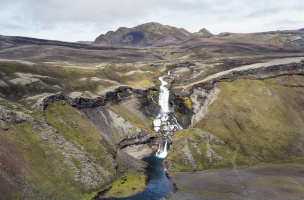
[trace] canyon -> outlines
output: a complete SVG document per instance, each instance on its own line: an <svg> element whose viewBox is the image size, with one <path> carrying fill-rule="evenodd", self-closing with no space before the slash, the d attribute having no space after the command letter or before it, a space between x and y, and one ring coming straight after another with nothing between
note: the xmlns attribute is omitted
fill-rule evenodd
<svg viewBox="0 0 304 200"><path fill-rule="evenodd" d="M123 43L109 47L115 43L87 45L9 36L0 36L0 137L1 142L0 163L0 199L27 199L32 198L55 199L92 199L101 191L108 190L105 198L118 198L118 190L125 191L125 195L120 197L129 197L143 190L145 185L147 163L141 159L156 155L165 132L172 124L172 129L161 146L168 148L162 165L176 186L164 199L202 198L219 199L224 198L229 199L252 197L238 188L237 182L242 180L258 191L262 191L255 186L264 179L271 183L289 183L281 186L286 189L284 195L278 186L275 190L281 195L264 193L278 199L302 197L303 180L301 176L295 179L295 174L301 174L304 154L303 144L304 138L304 77L303 30L244 34L233 33L214 35L199 34L175 42L143 46L130 42L126 47ZM152 23L138 27L157 34L169 35L166 31L175 29ZM227 182L231 177L236 175L234 187L222 186L227 188L227 192L219 191L220 186L215 180L219 178ZM191 176L198 176L205 189L196 188ZM168 107L158 105L162 98L159 94L165 91ZM287 170L285 175L266 174L273 170L281 172L284 167L295 170ZM261 176L260 180L253 180L251 173ZM299 185L292 192L288 192L293 183ZM163 115L160 111L171 112L170 115ZM159 122L166 122L166 126L159 126ZM212 171L216 169L225 169L228 171ZM132 189L127 189L127 185L134 185ZM241 169L249 166L257 166L252 168ZM235 190L235 196L230 194Z"/></svg>

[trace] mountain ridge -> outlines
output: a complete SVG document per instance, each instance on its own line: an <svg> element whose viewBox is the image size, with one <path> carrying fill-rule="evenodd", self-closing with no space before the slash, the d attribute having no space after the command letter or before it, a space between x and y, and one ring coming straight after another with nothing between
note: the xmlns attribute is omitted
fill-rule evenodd
<svg viewBox="0 0 304 200"><path fill-rule="evenodd" d="M163 25L159 23L155 22L150 22L148 23L141 24L131 28L123 27L118 28L116 31L109 31L105 34L101 34L93 43L93 45L98 46L131 46L140 47L159 46L163 46L175 44L194 38L201 37L211 37L214 35L204 28L198 32L192 33L183 28L178 28L171 26L167 25Z"/></svg>

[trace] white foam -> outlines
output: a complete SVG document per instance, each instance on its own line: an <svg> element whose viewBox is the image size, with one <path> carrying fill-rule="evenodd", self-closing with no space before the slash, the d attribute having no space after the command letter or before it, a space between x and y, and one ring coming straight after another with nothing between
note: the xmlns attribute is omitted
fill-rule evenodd
<svg viewBox="0 0 304 200"><path fill-rule="evenodd" d="M170 94L169 90L165 87L168 83L163 80L163 77L160 77L159 79L161 82L162 83L160 87L159 102L159 106L160 104L163 113L167 113L170 112L169 107L169 94Z"/></svg>
<svg viewBox="0 0 304 200"><path fill-rule="evenodd" d="M162 147L161 143L162 145L163 141L159 143L159 148L156 154L156 157L160 158L164 158L162 159L166 158L167 154L168 154L167 149L167 140L165 140L165 145Z"/></svg>
<svg viewBox="0 0 304 200"><path fill-rule="evenodd" d="M156 118L156 119L153 120L153 125L156 126L160 126L161 124L161 120Z"/></svg>
<svg viewBox="0 0 304 200"><path fill-rule="evenodd" d="M177 119L168 113L170 113L169 104L169 99L170 91L165 87L168 83L163 80L163 77L158 78L161 82L159 97L159 104L161 107L160 113L157 116L153 121L154 131L156 132L163 131L167 132L163 135L166 139L160 142L159 145L158 151L156 152L156 156L163 159L167 156L168 152L167 151L167 142L168 134L171 132L176 131L182 128L177 121ZM170 75L170 71L168 71L168 75Z"/></svg>

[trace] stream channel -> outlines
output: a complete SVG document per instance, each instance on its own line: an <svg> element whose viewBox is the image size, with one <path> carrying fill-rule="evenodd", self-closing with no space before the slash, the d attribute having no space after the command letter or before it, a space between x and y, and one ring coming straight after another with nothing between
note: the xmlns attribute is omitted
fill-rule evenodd
<svg viewBox="0 0 304 200"><path fill-rule="evenodd" d="M161 139L160 140L158 151L157 151L155 156L147 157L143 159L148 165L146 171L148 177L145 190L133 196L124 198L108 198L110 200L156 200L161 198L168 194L173 188L173 184L165 172L163 166L163 162L166 157L168 152L167 141L169 137L173 135L175 131L182 129L182 126L178 123L176 118L172 115L174 109L169 107L169 98L170 92L165 85L169 84L163 80L166 76L159 77L160 82L161 81L159 97L159 101L158 102L161 108L159 114L154 118L153 123L154 132L158 133ZM106 200L107 198L99 198ZM170 70L167 74L170 75ZM100 199L95 197L94 199Z"/></svg>

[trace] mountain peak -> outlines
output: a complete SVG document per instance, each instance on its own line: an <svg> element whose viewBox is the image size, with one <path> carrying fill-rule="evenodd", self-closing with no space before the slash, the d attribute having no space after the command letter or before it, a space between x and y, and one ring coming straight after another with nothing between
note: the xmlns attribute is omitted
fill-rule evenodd
<svg viewBox="0 0 304 200"><path fill-rule="evenodd" d="M110 31L105 34L100 35L94 42L93 45L104 46L134 46L139 47L156 46L160 46L176 44L191 39L195 37L210 37L213 35L205 29L203 29L198 33L191 33L186 30L182 28L178 28L167 25L163 25L157 22L150 22L148 23L141 24L132 28L121 27L114 32Z"/></svg>
<svg viewBox="0 0 304 200"><path fill-rule="evenodd" d="M211 37L214 35L205 28L203 28L198 31L200 32L195 33L198 35L202 37L207 37L205 38Z"/></svg>

